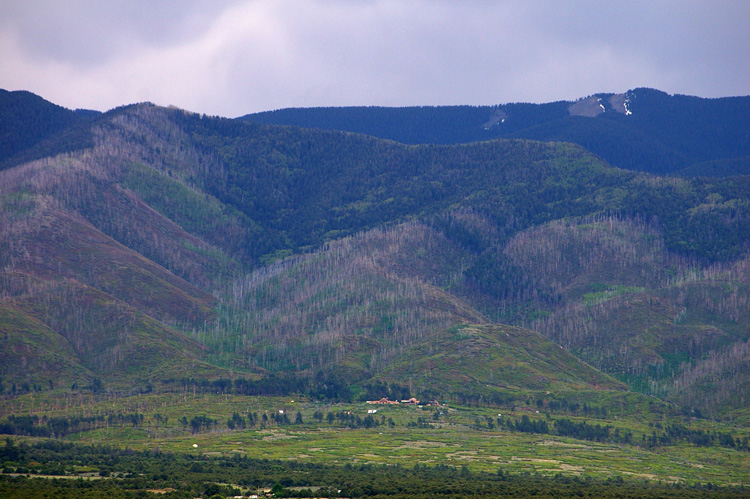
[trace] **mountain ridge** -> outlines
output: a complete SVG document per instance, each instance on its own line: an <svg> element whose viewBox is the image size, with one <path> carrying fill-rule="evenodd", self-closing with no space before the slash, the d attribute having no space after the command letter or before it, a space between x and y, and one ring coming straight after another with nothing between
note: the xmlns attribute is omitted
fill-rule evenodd
<svg viewBox="0 0 750 499"><path fill-rule="evenodd" d="M526 332L540 346L552 339L577 357L576 376L620 390L619 383L678 404L689 401L707 408L697 395L713 372L737 372L736 386L744 386L748 303L745 299L750 218L750 181L745 177L719 179L667 178L614 168L578 145L522 139L500 139L457 145L408 145L359 134L249 123L142 104L119 108L68 129L94 139L82 150L57 149L45 156L54 140L31 146L26 153L43 157L0 170L0 284L0 307L6 329L3 379L16 381L30 375L90 383L94 376L119 386L164 378L291 372L308 378L338 376L352 384L376 380L411 353L415 365L426 366L430 346L452 345L447 333L463 323L475 328L533 328L542 333ZM739 398L721 397L711 414L720 417L745 408ZM521 384L505 383L519 390L545 389L530 376ZM35 350L34 336L64 348ZM458 386L461 377L443 370L445 386ZM439 382L424 378L425 390L434 390ZM556 380L553 367L541 377Z"/></svg>
<svg viewBox="0 0 750 499"><path fill-rule="evenodd" d="M577 143L600 156L616 167L660 174L669 174L721 176L731 174L731 170L708 169L696 171L690 167L701 162L728 160L740 161L739 171L747 170L746 158L750 152L750 96L707 99L681 95L670 95L654 89L638 88L619 94L596 94L573 101L560 101L542 104L511 103L492 106L426 106L397 108L365 107L291 108L245 115L237 118L254 122L353 131L410 144L431 143L450 144L504 138L522 138L547 141L553 140Z"/></svg>

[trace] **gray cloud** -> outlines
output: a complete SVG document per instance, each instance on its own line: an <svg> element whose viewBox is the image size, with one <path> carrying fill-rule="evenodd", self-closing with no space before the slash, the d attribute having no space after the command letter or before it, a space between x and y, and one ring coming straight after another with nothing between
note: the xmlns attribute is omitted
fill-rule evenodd
<svg viewBox="0 0 750 499"><path fill-rule="evenodd" d="M27 2L11 1L4 2L3 15L0 25L4 31L12 31L17 35L20 47L27 56L40 62L59 61L84 67L103 63L112 58L121 56L132 50L141 50L149 46L161 47L176 43L185 43L202 33L221 10L232 3L228 1L200 2L196 0L188 1L145 1L141 0L104 2L93 0L31 0Z"/></svg>
<svg viewBox="0 0 750 499"><path fill-rule="evenodd" d="M5 1L0 4L0 88L30 90L64 106L104 109L144 99L228 117L261 110L293 106L452 104L489 104L519 101L544 102L642 86L702 96L748 95L750 87L750 32L745 25L750 16L750 3L743 0L721 2L636 0L625 2L535 0L523 1L334 0L141 1Z"/></svg>

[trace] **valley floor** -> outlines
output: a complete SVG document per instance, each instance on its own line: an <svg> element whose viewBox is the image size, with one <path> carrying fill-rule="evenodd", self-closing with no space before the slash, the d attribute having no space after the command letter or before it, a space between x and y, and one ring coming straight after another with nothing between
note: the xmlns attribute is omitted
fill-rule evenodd
<svg viewBox="0 0 750 499"><path fill-rule="evenodd" d="M123 398L106 397L50 398L41 403L28 396L2 401L0 421L19 434L22 423L30 418L38 428L67 428L68 434L55 441L189 455L198 460L220 457L238 457L326 465L377 465L457 467L477 472L604 479L620 479L679 484L709 483L733 486L750 484L750 452L741 446L750 433L747 429L705 421L686 422L672 418L648 420L634 417L601 417L539 412L524 405L513 408L452 406L424 407L402 405L376 406L362 402L333 404L279 397L251 397L231 395L174 393L141 395ZM684 440L658 441L670 427L690 428L694 432L732 436L738 444L698 446ZM578 439L558 434L563 422L578 428L607 429L609 437L591 436ZM11 440L29 443L46 440L40 437L16 435ZM629 443L614 439L612 435L629 435ZM12 471L12 464L5 463L6 471Z"/></svg>

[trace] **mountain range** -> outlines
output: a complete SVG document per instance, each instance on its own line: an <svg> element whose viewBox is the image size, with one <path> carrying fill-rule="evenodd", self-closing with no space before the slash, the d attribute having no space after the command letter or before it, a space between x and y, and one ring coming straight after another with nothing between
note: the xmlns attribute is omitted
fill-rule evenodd
<svg viewBox="0 0 750 499"><path fill-rule="evenodd" d="M639 393L712 417L750 418L750 175L750 97L702 99L637 88L624 94L600 94L573 102L467 107L289 109L229 119L141 103L102 112L66 110L28 92L0 92L0 374L4 392L24 386L76 385L125 390L182 378L268 378L287 375L351 387L350 394L371 383L399 383L418 394L457 399L534 391L561 393Z"/></svg>
<svg viewBox="0 0 750 499"><path fill-rule="evenodd" d="M563 141L579 144L614 166L625 169L682 176L709 176L714 177L750 173L750 137L748 133L748 117L750 113L750 97L734 97L707 99L682 95L670 95L654 89L638 88L621 94L603 93L585 97L573 102L561 101L544 104L515 103L489 106L406 107L402 108L367 107L293 108L245 115L239 119L253 122L339 130L361 133L408 144L453 144L503 138L518 138L545 141Z"/></svg>

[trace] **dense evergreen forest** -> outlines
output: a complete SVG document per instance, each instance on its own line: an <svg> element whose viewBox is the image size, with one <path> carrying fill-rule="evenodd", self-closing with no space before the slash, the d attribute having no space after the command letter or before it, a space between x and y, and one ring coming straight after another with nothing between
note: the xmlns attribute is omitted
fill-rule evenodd
<svg viewBox="0 0 750 499"><path fill-rule="evenodd" d="M460 106L395 108L365 107L282 109L243 116L242 120L261 123L350 131L411 144L455 144L501 138L521 138L545 141L564 141L578 144L600 156L614 166L626 169L663 174L678 174L690 176L722 176L742 174L748 169L750 97L710 99L679 95L670 95L653 89L639 88L620 94L598 94L573 102L558 102L543 104L514 103L491 106Z"/></svg>
<svg viewBox="0 0 750 499"><path fill-rule="evenodd" d="M79 150L94 145L89 135L84 126L100 113L81 110L73 111L53 104L32 93L24 91L9 92L0 88L0 170L32 159L36 159L63 151Z"/></svg>

